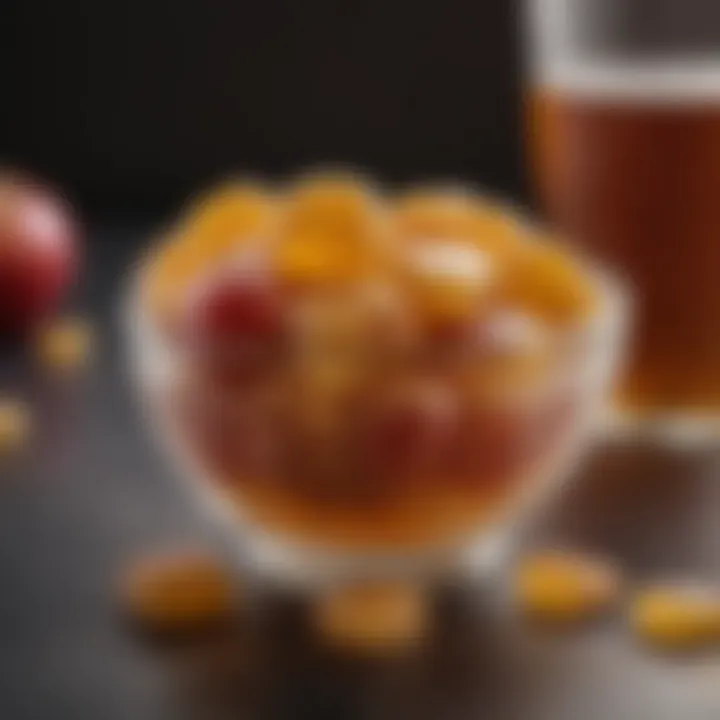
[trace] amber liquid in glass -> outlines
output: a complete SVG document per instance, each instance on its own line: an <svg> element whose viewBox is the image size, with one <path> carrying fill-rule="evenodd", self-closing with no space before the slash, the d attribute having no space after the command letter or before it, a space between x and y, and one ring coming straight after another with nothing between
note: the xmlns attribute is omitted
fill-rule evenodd
<svg viewBox="0 0 720 720"><path fill-rule="evenodd" d="M694 88L690 79L675 78L676 92L660 87L657 92L634 91L631 83L619 83L621 93L609 81L586 89L579 85L536 87L530 98L529 138L539 196L552 222L573 241L578 242L628 279L634 303L631 355L620 399L637 409L672 411L717 410L720 406L720 67L709 85Z"/></svg>

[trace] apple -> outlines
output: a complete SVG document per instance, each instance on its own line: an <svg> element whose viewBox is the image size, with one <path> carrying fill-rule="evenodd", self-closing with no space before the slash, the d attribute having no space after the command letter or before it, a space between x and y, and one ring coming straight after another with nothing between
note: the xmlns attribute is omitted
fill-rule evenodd
<svg viewBox="0 0 720 720"><path fill-rule="evenodd" d="M33 328L56 308L76 274L78 265L77 226L72 212L67 202L45 185L21 176L7 174L0 177L0 333L24 333Z"/></svg>

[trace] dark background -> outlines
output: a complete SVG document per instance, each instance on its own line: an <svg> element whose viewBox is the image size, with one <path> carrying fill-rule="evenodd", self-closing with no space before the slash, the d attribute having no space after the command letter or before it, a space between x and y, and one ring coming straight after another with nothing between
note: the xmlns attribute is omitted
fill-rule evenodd
<svg viewBox="0 0 720 720"><path fill-rule="evenodd" d="M230 169L281 175L310 163L334 162L358 164L390 181L432 176L473 180L514 197L522 193L520 64L517 25L518 11L513 0L447 0L431 3L379 0L224 0L177 2L154 0L7 0L9 75L4 89L2 155L9 161L28 166L65 186L89 215L109 211L153 211L172 207L193 189Z"/></svg>

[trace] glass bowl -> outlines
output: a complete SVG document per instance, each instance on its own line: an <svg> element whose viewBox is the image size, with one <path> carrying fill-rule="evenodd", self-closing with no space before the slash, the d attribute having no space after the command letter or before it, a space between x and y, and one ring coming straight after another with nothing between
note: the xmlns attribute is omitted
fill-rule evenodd
<svg viewBox="0 0 720 720"><path fill-rule="evenodd" d="M244 561L258 576L281 584L309 586L336 581L407 577L422 579L468 576L501 555L530 513L570 477L605 416L606 401L623 355L628 303L620 284L603 270L584 264L589 275L595 282L600 300L594 312L572 334L568 349L547 375L541 391L507 423L507 414L488 413L454 457L479 457L485 474L481 483L472 482L447 491L443 482L413 485L399 494L376 494L371 501L344 502L332 497L303 497L249 468L247 457L262 457L264 423L247 392L240 396L209 385L188 371L187 359L158 327L142 297L145 266L142 262L131 276L122 310L128 365L146 424L187 491L224 526ZM223 461L216 464L201 437L210 425L216 438L222 437ZM361 474L362 454L347 455L347 468ZM242 472L233 464L233 455L243 458ZM500 480L488 481L489 466ZM275 434L274 442L285 443L285 436ZM302 446L296 460L303 464ZM471 481L479 473L470 470Z"/></svg>

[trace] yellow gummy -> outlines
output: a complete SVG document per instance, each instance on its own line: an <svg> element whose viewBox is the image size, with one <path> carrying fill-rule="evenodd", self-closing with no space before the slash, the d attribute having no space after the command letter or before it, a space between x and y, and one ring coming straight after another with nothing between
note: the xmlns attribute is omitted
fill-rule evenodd
<svg viewBox="0 0 720 720"><path fill-rule="evenodd" d="M551 243L541 242L533 242L527 244L524 250L508 267L505 288L509 300L516 303L527 309L535 311L549 319L561 322L576 321L588 316L595 309L598 299L595 290L577 261L566 251Z"/></svg>
<svg viewBox="0 0 720 720"><path fill-rule="evenodd" d="M285 238L277 249L275 261L278 273L282 279L292 284L317 284L346 283L360 276L367 270L369 259L363 240L356 237L344 237L325 231L305 231Z"/></svg>
<svg viewBox="0 0 720 720"><path fill-rule="evenodd" d="M613 603L618 595L620 582L618 572L606 563L574 554L558 552L549 552L528 557L519 566L515 579L517 598L522 610L529 615L550 620L573 621L597 614Z"/></svg>
<svg viewBox="0 0 720 720"><path fill-rule="evenodd" d="M30 433L31 425L30 413L25 405L19 401L8 399L0 399L0 453L10 452L24 445Z"/></svg>
<svg viewBox="0 0 720 720"><path fill-rule="evenodd" d="M232 584L228 576L214 559L194 552L180 552L173 554L148 558L130 567L123 579L122 594L132 615L153 629L177 629L188 628L229 617L234 612L234 594Z"/></svg>
<svg viewBox="0 0 720 720"><path fill-rule="evenodd" d="M500 312L488 321L491 327L488 340L490 345L488 353L470 369L466 387L471 397L483 403L493 399L499 400L515 398L531 397L529 393L546 385L548 376L553 367L554 349L553 338L545 323L526 313Z"/></svg>
<svg viewBox="0 0 720 720"><path fill-rule="evenodd" d="M37 339L36 351L40 360L46 367L64 370L74 369L86 363L92 351L93 343L93 335L91 326L84 320L80 318L66 318L52 323L41 330Z"/></svg>
<svg viewBox="0 0 720 720"><path fill-rule="evenodd" d="M322 637L329 643L347 650L363 653L376 653L393 652L413 646L422 640L428 628L429 620L428 599L423 589L393 584L370 584L337 589L317 599L314 608L315 627Z"/></svg>
<svg viewBox="0 0 720 720"><path fill-rule="evenodd" d="M477 314L480 295L475 290L456 285L450 284L446 285L430 285L422 288L418 294L420 308L423 314L433 320L461 320L465 318L471 318Z"/></svg>
<svg viewBox="0 0 720 720"><path fill-rule="evenodd" d="M238 183L223 186L213 191L194 205L186 217L181 222L180 233L194 243L206 246L212 251L221 252L232 249L247 239L265 231L274 215L274 207L271 198L258 188L247 184Z"/></svg>
<svg viewBox="0 0 720 720"><path fill-rule="evenodd" d="M375 194L363 180L346 174L322 173L307 178L296 185L289 196L289 212L295 221L306 222L341 223L350 221L365 222L373 217L378 200Z"/></svg>
<svg viewBox="0 0 720 720"><path fill-rule="evenodd" d="M205 271L220 264L247 241L267 234L275 216L275 208L272 199L254 186L242 184L232 184L221 187L195 203L173 231L155 250L149 261L148 280L149 303L160 317L172 316L192 282Z"/></svg>
<svg viewBox="0 0 720 720"><path fill-rule="evenodd" d="M671 648L682 648L708 644L714 642L720 642L720 595L691 589L665 587L657 587L644 590L635 597L630 610L630 622L638 636L651 644Z"/></svg>
<svg viewBox="0 0 720 720"><path fill-rule="evenodd" d="M321 175L299 184L289 196L282 218L276 253L277 268L282 278L291 283L308 284L347 283L364 275L373 261L377 260L380 247L385 241L384 212L374 194L358 179Z"/></svg>
<svg viewBox="0 0 720 720"><path fill-rule="evenodd" d="M498 281L498 271L495 259L469 242L439 243L425 241L407 249L409 266L408 277L411 291L422 315L431 319L459 319L477 317L482 310L481 304L488 300L494 292Z"/></svg>
<svg viewBox="0 0 720 720"><path fill-rule="evenodd" d="M439 189L409 193L398 202L395 214L395 224L400 235L411 240L471 240L484 250L505 252L516 243L520 234L519 225L509 213L471 193Z"/></svg>
<svg viewBox="0 0 720 720"><path fill-rule="evenodd" d="M186 289L202 270L205 264L205 260L197 250L189 243L176 238L171 238L156 248L148 262L148 270L146 290L150 305L159 317L164 318L171 316L178 306Z"/></svg>

